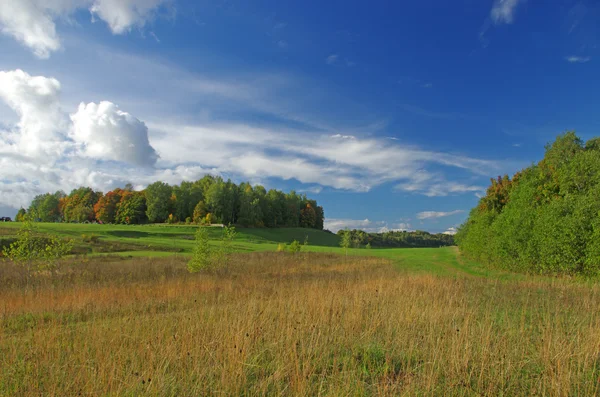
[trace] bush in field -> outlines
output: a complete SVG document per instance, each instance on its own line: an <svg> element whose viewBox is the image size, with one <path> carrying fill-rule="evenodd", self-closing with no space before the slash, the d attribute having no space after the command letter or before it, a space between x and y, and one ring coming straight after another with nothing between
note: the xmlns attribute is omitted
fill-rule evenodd
<svg viewBox="0 0 600 397"><path fill-rule="evenodd" d="M24 271L27 283L34 272L45 271L50 271L53 275L58 271L59 261L73 249L73 240L63 241L55 236L49 237L45 237L40 235L31 219L26 216L20 229L17 234L17 240L8 247L3 250L3 255L13 261L21 265Z"/></svg>
<svg viewBox="0 0 600 397"><path fill-rule="evenodd" d="M187 265L189 272L196 272L206 270L215 270L219 268L226 267L229 263L229 255L233 252L233 248L232 244L237 234L233 226L223 227L223 231L218 248L215 248L210 245L210 240L207 228L203 227L198 228L195 237L195 244L193 249L192 258Z"/></svg>
<svg viewBox="0 0 600 397"><path fill-rule="evenodd" d="M209 241L209 237L207 229L201 226L196 232L195 237L195 244L192 253L192 257L187 265L189 272L200 272L198 271L209 269L212 263L212 250Z"/></svg>
<svg viewBox="0 0 600 397"><path fill-rule="evenodd" d="M276 252L285 252L287 251L287 247L285 243L279 243L277 247Z"/></svg>
<svg viewBox="0 0 600 397"><path fill-rule="evenodd" d="M302 248L302 245L296 240L294 240L288 247L288 251L291 253L295 254L300 252Z"/></svg>
<svg viewBox="0 0 600 397"><path fill-rule="evenodd" d="M345 254L347 257L348 250L352 245L352 237L351 233L347 230L345 230L343 234L341 235L340 246L345 249Z"/></svg>
<svg viewBox="0 0 600 397"><path fill-rule="evenodd" d="M99 236L93 234L89 235L86 234L82 234L82 241L88 243L97 243L99 240Z"/></svg>

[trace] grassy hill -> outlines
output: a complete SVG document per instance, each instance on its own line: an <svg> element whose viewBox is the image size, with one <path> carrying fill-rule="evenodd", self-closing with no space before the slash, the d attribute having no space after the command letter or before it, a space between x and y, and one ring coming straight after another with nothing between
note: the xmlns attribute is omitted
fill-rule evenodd
<svg viewBox="0 0 600 397"><path fill-rule="evenodd" d="M112 225L90 224L38 223L39 230L43 233L55 234L67 238L74 239L80 252L91 254L96 253L117 252L138 255L159 256L163 254L171 254L175 252L186 253L191 252L197 226L177 225ZM246 252L275 250L278 243L290 243L295 240L303 243L307 239L310 246L328 248L339 247L339 237L331 233L313 229L297 228L262 229L248 228L237 228L237 234L234 247L236 251ZM10 238L15 236L20 225L19 223L2 223L0 227L0 238ZM218 227L208 227L210 238L216 242L221 237L222 229Z"/></svg>

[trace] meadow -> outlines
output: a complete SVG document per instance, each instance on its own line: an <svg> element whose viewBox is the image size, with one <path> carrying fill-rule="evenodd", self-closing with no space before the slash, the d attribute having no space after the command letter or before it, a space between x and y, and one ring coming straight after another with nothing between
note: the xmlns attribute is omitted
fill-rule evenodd
<svg viewBox="0 0 600 397"><path fill-rule="evenodd" d="M228 266L216 271L191 274L186 269L194 228L183 226L122 226L41 224L41 230L76 239L78 249L86 253L66 258L58 275L39 274L25 287L18 266L6 261L0 264L0 395L306 395L490 395L597 395L600 391L600 287L594 281L521 275L489 270L460 257L455 248L419 249L349 249L347 257L334 234L304 229L240 229ZM275 252L278 242L304 241L307 231L309 244L298 254ZM18 225L0 225L0 238L10 238ZM217 239L221 229L211 228L210 235Z"/></svg>

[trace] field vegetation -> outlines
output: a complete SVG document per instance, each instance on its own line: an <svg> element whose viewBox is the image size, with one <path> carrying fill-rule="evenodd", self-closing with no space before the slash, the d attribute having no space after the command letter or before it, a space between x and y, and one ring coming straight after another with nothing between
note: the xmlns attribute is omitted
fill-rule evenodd
<svg viewBox="0 0 600 397"><path fill-rule="evenodd" d="M184 257L154 258L95 257L67 259L60 274L37 273L25 291L19 267L7 262L0 269L0 395L418 395L422 394L453 395L596 395L600 390L600 303L598 286L563 279L479 277L456 269L450 277L424 272L402 272L391 259L301 252L297 254L265 252L232 255L228 265L210 272L188 273ZM437 261L431 248L412 255L413 262Z"/></svg>

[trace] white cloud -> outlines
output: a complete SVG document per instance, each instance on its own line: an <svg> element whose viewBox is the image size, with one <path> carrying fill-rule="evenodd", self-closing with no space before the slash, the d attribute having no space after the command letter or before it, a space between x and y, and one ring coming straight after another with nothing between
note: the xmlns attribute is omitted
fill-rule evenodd
<svg viewBox="0 0 600 397"><path fill-rule="evenodd" d="M336 63L339 57L337 54L331 54L325 60L328 65L331 65Z"/></svg>
<svg viewBox="0 0 600 397"><path fill-rule="evenodd" d="M17 113L20 118L17 126L19 133L6 132L4 142L0 142L0 147L13 152L40 158L50 156L55 157L61 155L65 149L65 133L68 126L66 115L60 109L59 94L61 87L58 80L41 76L31 76L21 70L15 70L6 72L0 71L0 98L12 109Z"/></svg>
<svg viewBox="0 0 600 397"><path fill-rule="evenodd" d="M443 217L446 217L463 213L466 212L463 210L456 210L448 212L429 211L425 211L417 213L416 218L422 220L431 219L435 219Z"/></svg>
<svg viewBox="0 0 600 397"><path fill-rule="evenodd" d="M10 36L33 51L36 56L43 59L48 58L51 53L61 48L61 42L56 27L55 21L59 19L69 19L78 9L89 9L90 13L106 22L114 34L121 34L127 32L133 27L143 27L148 20L152 18L154 11L167 0L0 0L0 31L4 34Z"/></svg>
<svg viewBox="0 0 600 397"><path fill-rule="evenodd" d="M324 224L324 228L333 232L345 229L354 230L352 229L362 230L369 233L382 233L390 231L402 231L411 229L411 225L407 223L400 223L392 225L388 225L388 223L384 221L372 221L368 219L361 220L349 219L325 219Z"/></svg>
<svg viewBox="0 0 600 397"><path fill-rule="evenodd" d="M444 231L443 234L450 235L455 235L457 233L457 229L455 227L451 227Z"/></svg>
<svg viewBox="0 0 600 397"><path fill-rule="evenodd" d="M21 71L3 72L0 96L21 117L17 125L0 134L0 152L5 161L19 161L19 172L3 167L0 171L0 179L15 186L10 188L5 185L0 188L8 193L22 182L31 190L20 190L30 195L60 188L68 190L76 180L86 182L93 169L92 187L103 188L124 180L139 185L159 179L177 183L183 179L192 179L207 172L220 174L239 179L262 180L266 178L295 179L302 183L352 191L367 191L386 182L395 182L401 190L432 196L439 196L484 190L477 186L447 181L439 168L453 168L453 174L493 174L499 165L495 162L458 155L427 150L381 137L368 137L344 127L327 130L312 127L306 122L301 129L282 127L282 123L257 126L227 121L217 122L209 116L181 122L172 122L183 113L171 104L167 113L148 115L142 121L109 102L93 102L74 108L79 101L75 97L70 100L71 118L61 109L60 84L56 79L30 76ZM185 88L186 100L200 98L208 104L222 100L230 106L261 111L289 120L299 120L295 114L272 105L272 92L241 80L236 84L178 74L175 82L169 81L174 71L155 66L152 80L166 83L159 106L166 101L185 106L185 101L179 104L173 83ZM127 102L127 108L137 115L152 104ZM258 80L270 89L281 80L266 77ZM78 169L84 174L76 179L68 175ZM43 156L33 156L35 146ZM34 131L27 145L28 131ZM150 86L154 92L162 86ZM143 82L134 80L135 88ZM114 82L124 83L119 76ZM100 95L87 93L88 98ZM118 58L111 58L122 66Z"/></svg>
<svg viewBox="0 0 600 397"><path fill-rule="evenodd" d="M144 26L147 21L152 18L154 11L166 0L95 0L89 9L93 16L97 16L102 20L106 22L114 34L122 34L130 31L132 27L136 27L140 28Z"/></svg>
<svg viewBox="0 0 600 397"><path fill-rule="evenodd" d="M39 76L32 76L20 70L0 72L0 99L17 113L19 120L16 125L0 131L0 205L11 207L27 206L33 196L40 193L61 190L69 190L80 185L87 185L100 189L110 188L131 181L146 184L154 181L159 172L151 168L140 168L139 165L152 165L156 160L156 154L148 142L147 130L144 124L132 116L120 110L112 103L82 105L74 115L72 124L60 104L60 84L56 79ZM196 167L178 166L169 171L177 181L203 173ZM97 160L114 160L120 162L112 164Z"/></svg>
<svg viewBox="0 0 600 397"><path fill-rule="evenodd" d="M318 186L313 186L303 189L299 189L298 191L299 193L303 193L320 194L323 190L323 188L324 187L316 185Z"/></svg>
<svg viewBox="0 0 600 397"><path fill-rule="evenodd" d="M155 164L158 157L154 149L150 145L148 139L148 129L144 123L131 115L122 111L114 104L110 102L104 101L98 104L92 103L87 104L81 103L77 112L71 115L73 126L71 137L82 146L82 151L85 156L100 160L113 160L141 166L150 166Z"/></svg>
<svg viewBox="0 0 600 397"><path fill-rule="evenodd" d="M517 6L524 0L494 0L494 2L490 14L492 21L496 24L501 24L503 23L510 24L514 21L514 17Z"/></svg>
<svg viewBox="0 0 600 397"><path fill-rule="evenodd" d="M485 192L485 187L482 186L466 184L449 181L425 174L424 178L415 178L411 181L396 185L396 189L409 192L421 194L430 197L442 197L454 194L461 194L469 192L474 192L476 193Z"/></svg>
<svg viewBox="0 0 600 397"><path fill-rule="evenodd" d="M591 57L571 56L567 57L564 59L570 63L585 63L590 61L591 59Z"/></svg>

